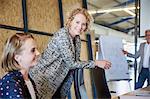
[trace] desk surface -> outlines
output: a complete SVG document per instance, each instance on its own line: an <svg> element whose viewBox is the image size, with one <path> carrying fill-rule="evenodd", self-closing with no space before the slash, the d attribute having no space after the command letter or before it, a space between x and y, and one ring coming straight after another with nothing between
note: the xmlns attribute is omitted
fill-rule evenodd
<svg viewBox="0 0 150 99"><path fill-rule="evenodd" d="M136 90L123 95L119 96L119 99L150 99L150 86L143 88L141 88Z"/></svg>

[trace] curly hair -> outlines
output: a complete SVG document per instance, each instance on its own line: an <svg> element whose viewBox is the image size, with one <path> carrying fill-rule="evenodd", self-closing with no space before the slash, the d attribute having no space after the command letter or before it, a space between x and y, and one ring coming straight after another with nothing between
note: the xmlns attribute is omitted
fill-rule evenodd
<svg viewBox="0 0 150 99"><path fill-rule="evenodd" d="M75 9L70 13L68 18L67 19L65 26L68 28L70 27L70 24L72 20L73 20L75 15L79 13L84 15L85 16L87 21L86 28L84 32L88 30L91 22L93 19L86 9L82 8L78 8L76 9Z"/></svg>

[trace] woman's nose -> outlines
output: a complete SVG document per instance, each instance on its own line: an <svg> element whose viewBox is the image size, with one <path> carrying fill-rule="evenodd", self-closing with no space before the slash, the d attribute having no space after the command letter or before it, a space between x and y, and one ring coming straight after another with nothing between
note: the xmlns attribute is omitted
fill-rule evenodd
<svg viewBox="0 0 150 99"><path fill-rule="evenodd" d="M36 52L36 56L40 55L40 53L37 49Z"/></svg>

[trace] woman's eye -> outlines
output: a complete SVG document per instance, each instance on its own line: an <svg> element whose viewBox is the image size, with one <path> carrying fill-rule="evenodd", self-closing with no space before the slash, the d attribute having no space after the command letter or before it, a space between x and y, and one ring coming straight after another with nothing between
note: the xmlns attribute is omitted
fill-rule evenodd
<svg viewBox="0 0 150 99"><path fill-rule="evenodd" d="M84 26L86 26L86 23L81 24Z"/></svg>
<svg viewBox="0 0 150 99"><path fill-rule="evenodd" d="M31 51L31 52L35 52L35 48L34 47Z"/></svg>
<svg viewBox="0 0 150 99"><path fill-rule="evenodd" d="M78 24L79 24L79 21L75 22Z"/></svg>

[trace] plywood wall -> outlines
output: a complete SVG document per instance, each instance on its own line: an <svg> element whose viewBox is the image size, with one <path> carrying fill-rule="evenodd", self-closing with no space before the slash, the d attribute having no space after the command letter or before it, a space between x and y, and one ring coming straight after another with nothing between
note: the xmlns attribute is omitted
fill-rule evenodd
<svg viewBox="0 0 150 99"><path fill-rule="evenodd" d="M95 61L96 57L96 51L98 50L96 46L95 39L95 32L96 31L92 30L90 32L91 37L91 41L93 54L93 58Z"/></svg>
<svg viewBox="0 0 150 99"><path fill-rule="evenodd" d="M62 6L63 4L62 8L63 6L64 19L65 23L66 21L66 20L70 12L71 11L76 8L78 7L82 7L82 0L62 0Z"/></svg>
<svg viewBox="0 0 150 99"><path fill-rule="evenodd" d="M60 27L59 9L58 6L58 0L26 0L27 2L27 9L28 21L29 29L42 31L51 33L57 31Z"/></svg>
<svg viewBox="0 0 150 99"><path fill-rule="evenodd" d="M92 83L91 82L90 69L84 69L84 81L87 94L87 95L89 99L93 99L93 96L92 93L93 95L92 90L92 85L91 87ZM87 42L82 42L81 51L81 59L85 61L86 60L87 62L88 58L88 53Z"/></svg>
<svg viewBox="0 0 150 99"><path fill-rule="evenodd" d="M49 39L50 41L52 37L50 36L40 35L32 34L34 37L37 43L38 49L40 52L41 54L47 46Z"/></svg>
<svg viewBox="0 0 150 99"><path fill-rule="evenodd" d="M15 31L3 29L0 29L0 59L1 57L4 46L4 42L5 43L7 38L13 34L15 34Z"/></svg>
<svg viewBox="0 0 150 99"><path fill-rule="evenodd" d="M22 5L21 1L23 0L0 0L0 24L8 25L18 27L23 27L22 12L22 10L21 3Z"/></svg>
<svg viewBox="0 0 150 99"><path fill-rule="evenodd" d="M56 31L60 28L60 22L58 4L58 0L43 0L45 1L37 0L26 0L27 11L28 23L28 27L30 30L34 30L39 31L46 32L51 34ZM23 24L22 7L22 0L0 0L0 24L5 25L11 26L19 28L23 28L24 27ZM52 37L43 35L38 35L33 33L34 36L37 40L38 38L37 43L39 47L39 50L42 52L45 47L47 46L48 41ZM10 35L12 35L17 32L16 30L2 29L0 27L0 44L3 44L9 36ZM0 48L0 56L2 51L2 45Z"/></svg>

